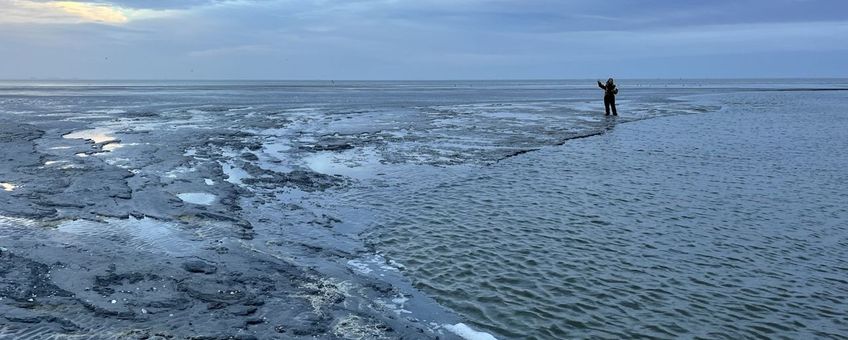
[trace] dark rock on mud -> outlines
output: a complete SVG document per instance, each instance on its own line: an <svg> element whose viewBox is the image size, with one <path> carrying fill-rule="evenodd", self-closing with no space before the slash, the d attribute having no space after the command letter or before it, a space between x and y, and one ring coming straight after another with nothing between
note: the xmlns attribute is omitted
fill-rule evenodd
<svg viewBox="0 0 848 340"><path fill-rule="evenodd" d="M346 142L337 142L333 143L318 144L309 146L301 146L301 149L314 152L321 151L332 151L336 152L341 151L352 149L354 148L354 145Z"/></svg>
<svg viewBox="0 0 848 340"><path fill-rule="evenodd" d="M183 263L182 266L185 270L192 273L213 274L217 271L217 267L211 264L201 260L194 260L188 261Z"/></svg>
<svg viewBox="0 0 848 340"><path fill-rule="evenodd" d="M243 179L242 182L246 184L270 190L288 187L292 187L301 190L309 192L322 191L335 187L340 187L348 183L343 177L329 175L307 170L296 170L286 173L276 172L264 169L252 164L246 164L244 169L254 177Z"/></svg>
<svg viewBox="0 0 848 340"><path fill-rule="evenodd" d="M241 158L248 161L258 161L259 159L257 155L256 157L256 154L250 152L246 152L241 154Z"/></svg>

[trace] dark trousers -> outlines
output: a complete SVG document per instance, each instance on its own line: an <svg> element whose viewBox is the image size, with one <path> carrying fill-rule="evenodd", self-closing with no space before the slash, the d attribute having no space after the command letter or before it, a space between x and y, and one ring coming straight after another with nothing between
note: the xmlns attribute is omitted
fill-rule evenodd
<svg viewBox="0 0 848 340"><path fill-rule="evenodd" d="M617 112L615 102L615 96L613 95L605 95L604 100L605 111L606 115L610 115L610 108L612 111L612 115L613 115L617 116Z"/></svg>

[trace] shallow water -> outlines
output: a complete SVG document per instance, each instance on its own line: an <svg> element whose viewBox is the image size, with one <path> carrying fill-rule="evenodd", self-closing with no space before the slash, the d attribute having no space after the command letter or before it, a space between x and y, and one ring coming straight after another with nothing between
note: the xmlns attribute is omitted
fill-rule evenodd
<svg viewBox="0 0 848 340"><path fill-rule="evenodd" d="M504 338L660 337L739 338L743 337L838 338L848 335L848 266L848 210L843 202L848 202L848 96L843 92L760 92L715 95L699 98L724 107L718 112L661 118L617 125L605 134L527 153L484 167L457 171L450 169L428 175L429 179L350 199L371 205L381 212L367 237L386 257L403 264L416 286L468 318L474 325Z"/></svg>
<svg viewBox="0 0 848 340"><path fill-rule="evenodd" d="M371 325L372 319L414 332L444 338L456 333L503 338L764 337L845 337L847 281L846 182L846 103L848 80L622 80L618 118L604 118L594 81L408 82L114 82L0 83L0 118L26 123L31 144L22 143L0 182L0 224L15 225L0 243L10 245L29 230L60 221L58 228L37 229L60 244L97 246L84 251L107 254L150 253L156 257L81 257L79 266L155 267L161 264L177 276L185 275L180 258L201 255L250 275L265 275L281 262L322 275L319 281L354 288L343 304L329 302L337 316L304 324ZM292 318L275 310L299 293L282 289L260 311L287 325ZM211 321L209 332L226 320L257 336L273 329L271 322L245 326L241 316L224 315ZM97 317L80 325L122 327L133 323ZM56 261L20 245L16 254L49 264ZM411 288L410 284L460 315L457 319ZM182 318L204 318L207 314L172 310ZM166 327L172 319L147 319L148 325ZM312 329L303 337L328 335ZM11 131L9 141L21 140Z"/></svg>

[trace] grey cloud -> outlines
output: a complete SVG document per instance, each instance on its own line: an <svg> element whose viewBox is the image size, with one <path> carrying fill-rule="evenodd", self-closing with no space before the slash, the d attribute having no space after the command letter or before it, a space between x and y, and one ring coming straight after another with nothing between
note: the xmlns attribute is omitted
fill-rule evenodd
<svg viewBox="0 0 848 340"><path fill-rule="evenodd" d="M848 54L833 43L848 36L848 18L832 19L843 5L834 1L747 0L733 1L560 1L536 0L514 1L482 0L361 0L357 1L323 0L211 1L193 0L179 4L187 9L178 15L134 20L123 26L82 25L1 27L0 32L0 78L34 76L96 78L275 78L279 79L498 78L586 77L597 73L642 76L706 73L697 64L708 65L717 73L715 60L740 65L751 56L773 55L772 64L783 67L773 72L799 69L794 65L826 55L829 59ZM144 6L159 8L176 8L175 1L152 1ZM125 0L111 3L130 7L141 2ZM835 72L848 75L844 66ZM672 60L665 64L656 60Z"/></svg>

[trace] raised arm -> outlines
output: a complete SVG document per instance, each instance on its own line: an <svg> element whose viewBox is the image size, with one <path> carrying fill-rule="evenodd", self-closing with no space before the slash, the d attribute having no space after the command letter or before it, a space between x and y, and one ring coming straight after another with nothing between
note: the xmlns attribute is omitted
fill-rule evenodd
<svg viewBox="0 0 848 340"><path fill-rule="evenodd" d="M597 83L600 88L606 90L606 86L600 81L597 82Z"/></svg>

